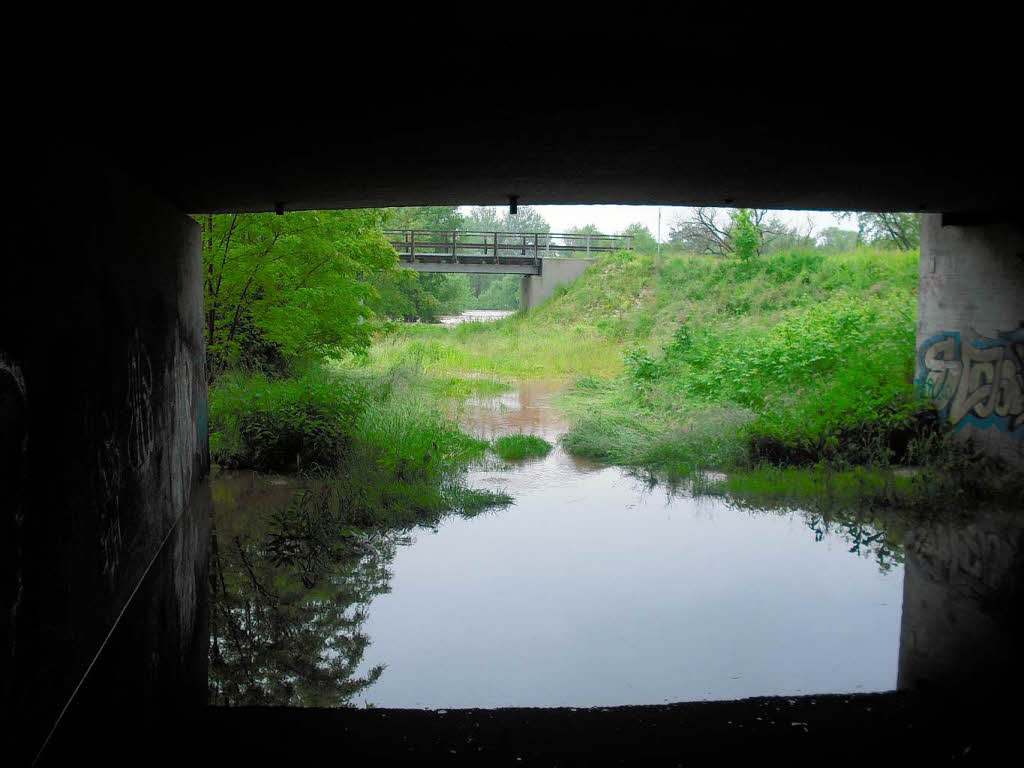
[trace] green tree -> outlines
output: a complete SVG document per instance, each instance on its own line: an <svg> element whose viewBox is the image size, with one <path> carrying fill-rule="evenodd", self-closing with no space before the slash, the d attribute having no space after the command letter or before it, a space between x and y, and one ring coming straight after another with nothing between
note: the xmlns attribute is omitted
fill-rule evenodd
<svg viewBox="0 0 1024 768"><path fill-rule="evenodd" d="M635 250L642 252L654 252L657 248L657 243L647 227L639 222L630 225L623 230L622 234L631 238L631 247Z"/></svg>
<svg viewBox="0 0 1024 768"><path fill-rule="evenodd" d="M838 227L829 227L820 233L818 239L819 247L823 250L831 252L841 252L851 250L857 247L859 239L859 233L856 231L843 229Z"/></svg>
<svg viewBox="0 0 1024 768"><path fill-rule="evenodd" d="M425 274L406 269L398 269L393 272L381 273L371 281L378 294L372 304L374 311L383 316L408 322L436 322L440 316L459 313L474 306L479 289L474 283L473 276L456 274ZM384 224L387 229L409 229L429 231L449 231L466 229L466 221L456 206L436 206L432 207L406 207L385 209Z"/></svg>
<svg viewBox="0 0 1024 768"><path fill-rule="evenodd" d="M457 206L424 206L422 207L399 207L384 209L383 214L383 226L387 229L410 229L434 231L443 231L460 230L465 228L465 220Z"/></svg>
<svg viewBox="0 0 1024 768"><path fill-rule="evenodd" d="M368 303L376 293L366 278L395 270L396 256L380 231L381 216L377 210L364 210L295 212L282 216L267 214L202 215L195 217L202 228L206 333L209 376L233 367L281 370L297 359L319 358L344 350L366 349L375 328Z"/></svg>
<svg viewBox="0 0 1024 768"><path fill-rule="evenodd" d="M780 239L801 237L787 228L768 209L724 209L709 207L698 207L677 215L670 226L670 241L687 252L723 256L733 253L736 249L735 239L738 210L748 211L742 216L743 222L749 221L753 228L746 228L744 236L749 237L756 232L758 244L754 252L758 255L773 248L773 244Z"/></svg>
<svg viewBox="0 0 1024 768"><path fill-rule="evenodd" d="M520 298L520 282L522 278L518 275L512 274L508 275L496 275L485 291L481 293L477 300L477 307L481 309L490 309L513 310L519 308Z"/></svg>
<svg viewBox="0 0 1024 768"><path fill-rule="evenodd" d="M550 231L550 225L536 209L530 206L519 206L515 215L490 206L476 206L463 219L463 230L469 231L516 233L546 233Z"/></svg>
<svg viewBox="0 0 1024 768"><path fill-rule="evenodd" d="M864 212L855 214L851 213L842 214L840 218L856 217L860 241L881 246L889 246L904 250L912 250L920 247L920 236L921 218L919 213L891 212Z"/></svg>
<svg viewBox="0 0 1024 768"><path fill-rule="evenodd" d="M759 255L762 244L762 232L755 223L752 212L744 207L731 212L732 227L729 235L734 253L746 262Z"/></svg>

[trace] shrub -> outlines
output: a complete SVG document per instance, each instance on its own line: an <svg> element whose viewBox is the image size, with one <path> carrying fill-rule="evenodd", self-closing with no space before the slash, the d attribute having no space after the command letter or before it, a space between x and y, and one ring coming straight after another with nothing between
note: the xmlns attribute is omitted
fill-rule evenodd
<svg viewBox="0 0 1024 768"><path fill-rule="evenodd" d="M295 379L273 380L261 375L248 376L232 375L222 377L210 391L210 443L212 460L226 468L250 468L262 471L285 471L314 466L331 467L339 463L350 449L356 420L362 412L370 394L365 382L327 374L318 369Z"/></svg>

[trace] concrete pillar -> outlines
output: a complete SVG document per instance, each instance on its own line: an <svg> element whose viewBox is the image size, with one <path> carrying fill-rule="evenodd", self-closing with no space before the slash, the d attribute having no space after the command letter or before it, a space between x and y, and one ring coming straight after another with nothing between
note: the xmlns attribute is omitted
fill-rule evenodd
<svg viewBox="0 0 1024 768"><path fill-rule="evenodd" d="M527 275L522 278L520 305L520 309L532 309L538 306L551 296L559 285L568 284L579 278L590 265L596 262L596 259L565 259L545 258L543 261L542 274L537 276Z"/></svg>
<svg viewBox="0 0 1024 768"><path fill-rule="evenodd" d="M960 436L973 439L980 447L1020 470L1024 467L1024 221L959 218L927 213L922 222L916 374L918 386L933 401L940 414Z"/></svg>
<svg viewBox="0 0 1024 768"><path fill-rule="evenodd" d="M77 690L79 704L66 711L99 718L103 707L80 707L82 692L121 693L116 727L130 730L128 717L156 712L146 704L205 700L204 661L207 631L201 609L206 593L208 498L204 485L209 463L203 329L203 289L200 230L194 221L87 150L61 150L27 171L0 299L0 449L2 457L0 564L4 637L2 683L16 765L32 758L54 728ZM147 690L147 702L111 680L164 681L169 687ZM139 611L137 600L164 607ZM98 739L120 740L108 727ZM134 614L152 626L130 626Z"/></svg>

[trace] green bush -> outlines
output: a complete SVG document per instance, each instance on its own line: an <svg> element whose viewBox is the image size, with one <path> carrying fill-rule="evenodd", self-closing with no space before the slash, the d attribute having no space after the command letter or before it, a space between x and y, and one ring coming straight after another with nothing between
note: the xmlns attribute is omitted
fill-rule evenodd
<svg viewBox="0 0 1024 768"><path fill-rule="evenodd" d="M227 375L220 378L210 392L210 448L213 461L225 468L250 468L262 471L284 471L318 466L327 468L339 464L351 447L355 425L371 394L366 383L353 378L343 379L318 370L294 379L273 380L262 376Z"/></svg>
<svg viewBox="0 0 1024 768"><path fill-rule="evenodd" d="M746 260L679 257L667 259L655 288L656 303L647 312L658 320L646 346L624 350L622 376L603 387L592 381L577 386L566 399L577 420L565 443L568 451L585 456L683 474L686 467L738 467L762 462L808 464L824 461L840 465L909 461L908 447L914 436L929 431L928 409L914 394L912 386L915 336L916 254L863 251L841 254L795 251Z"/></svg>

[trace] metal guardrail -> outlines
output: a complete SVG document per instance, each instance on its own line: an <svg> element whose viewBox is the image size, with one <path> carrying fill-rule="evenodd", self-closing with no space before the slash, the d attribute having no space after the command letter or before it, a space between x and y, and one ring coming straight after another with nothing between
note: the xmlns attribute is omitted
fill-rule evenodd
<svg viewBox="0 0 1024 768"><path fill-rule="evenodd" d="M631 250L631 237L622 235L555 233L526 233L408 230L383 230L384 234L401 259L416 262L483 264L538 264L541 258L573 253L587 254Z"/></svg>

